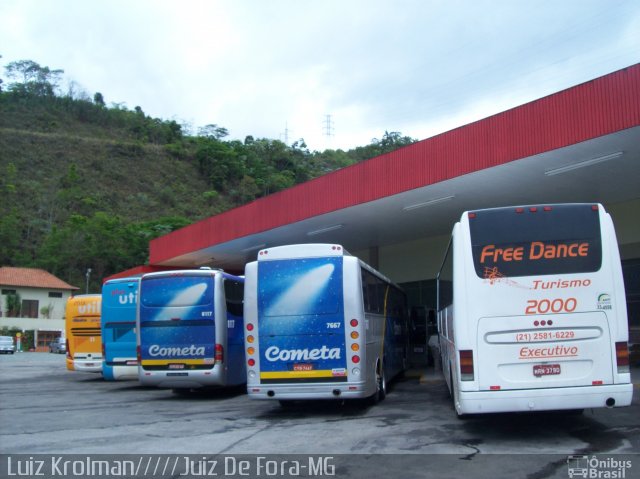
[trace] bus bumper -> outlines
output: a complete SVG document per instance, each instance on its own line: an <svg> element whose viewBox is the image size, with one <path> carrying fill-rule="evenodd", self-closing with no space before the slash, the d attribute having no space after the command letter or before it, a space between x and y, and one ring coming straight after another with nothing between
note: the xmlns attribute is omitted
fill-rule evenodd
<svg viewBox="0 0 640 479"><path fill-rule="evenodd" d="M102 358L96 358L91 360L85 359L73 359L73 370L83 372L87 372L100 373L102 370Z"/></svg>
<svg viewBox="0 0 640 479"><path fill-rule="evenodd" d="M161 388L176 389L196 389L209 386L226 386L226 372L223 367L215 366L209 370L193 370L189 371L181 370L146 370L141 367L138 370L138 378L141 384L147 386L153 386Z"/></svg>
<svg viewBox="0 0 640 479"><path fill-rule="evenodd" d="M325 383L303 384L296 385L288 384L267 384L247 385L247 391L249 396L254 399L297 400L338 399L353 399L364 398L370 396L375 393L375 388L366 389L364 383Z"/></svg>
<svg viewBox="0 0 640 479"><path fill-rule="evenodd" d="M459 414L472 414L506 412L516 412L562 410L608 407L622 407L631 405L633 390L633 383L595 386L517 390L470 392L459 391L459 398L456 408Z"/></svg>
<svg viewBox="0 0 640 479"><path fill-rule="evenodd" d="M105 365L103 368L103 376L105 380L138 380L138 365L117 365L113 366Z"/></svg>

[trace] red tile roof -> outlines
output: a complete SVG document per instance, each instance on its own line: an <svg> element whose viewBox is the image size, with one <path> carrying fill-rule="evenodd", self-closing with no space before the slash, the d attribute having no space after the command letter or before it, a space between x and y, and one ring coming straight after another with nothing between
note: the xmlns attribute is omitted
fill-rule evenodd
<svg viewBox="0 0 640 479"><path fill-rule="evenodd" d="M42 269L12 267L0 267L0 285L4 286L23 287L41 288L46 289L78 290L79 288L71 285Z"/></svg>

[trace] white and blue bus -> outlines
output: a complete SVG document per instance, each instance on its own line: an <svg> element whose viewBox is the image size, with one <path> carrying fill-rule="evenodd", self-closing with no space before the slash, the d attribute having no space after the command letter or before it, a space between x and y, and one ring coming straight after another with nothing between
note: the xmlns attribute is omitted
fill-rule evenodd
<svg viewBox="0 0 640 479"><path fill-rule="evenodd" d="M228 274L222 271L202 268L201 269L151 273L143 275L140 281L137 321L138 335L138 377L142 384L177 390L186 390L212 386L232 386L244 384L246 380L243 337L243 304L244 278Z"/></svg>
<svg viewBox="0 0 640 479"><path fill-rule="evenodd" d="M102 288L101 317L102 351L103 362L102 367L102 373L105 380L138 379L138 364L136 352L136 315L139 277L131 277L110 280L104 283Z"/></svg>
<svg viewBox="0 0 640 479"><path fill-rule="evenodd" d="M247 264L245 271L245 342L247 358L247 391L251 398L280 400L283 405L292 400L315 399L341 399L370 397L376 401L385 397L388 381L405 369L407 349L407 309L405 294L387 278L357 258L350 255L339 245L321 244L300 244L260 250L257 261Z"/></svg>
<svg viewBox="0 0 640 479"><path fill-rule="evenodd" d="M550 205L507 207L465 212L455 226L438 279L438 326L444 374L458 415L483 413L552 410L581 410L585 408L628 406L632 398L629 364L627 315L622 270L613 222L602 206L597 204L558 204Z"/></svg>

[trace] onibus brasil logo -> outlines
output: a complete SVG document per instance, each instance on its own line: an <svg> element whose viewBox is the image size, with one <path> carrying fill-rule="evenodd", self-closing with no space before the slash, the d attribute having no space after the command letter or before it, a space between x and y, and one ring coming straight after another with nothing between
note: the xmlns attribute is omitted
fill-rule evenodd
<svg viewBox="0 0 640 479"><path fill-rule="evenodd" d="M572 455L567 458L568 471L568 478L580 477L585 478L610 479L625 479L627 471L632 468L632 460L620 459L613 457L600 458L596 456L582 455Z"/></svg>

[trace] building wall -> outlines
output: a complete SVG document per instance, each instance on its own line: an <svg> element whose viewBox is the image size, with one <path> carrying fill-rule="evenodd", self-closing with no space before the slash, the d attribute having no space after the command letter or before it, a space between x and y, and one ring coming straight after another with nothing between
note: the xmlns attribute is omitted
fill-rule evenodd
<svg viewBox="0 0 640 479"><path fill-rule="evenodd" d="M27 288L23 287L2 286L2 290L15 290L20 296L21 300L34 300L38 301L38 318L45 318L40 310L44 307L51 306L51 310L49 316L50 319L64 319L66 303L70 295L70 291L55 289ZM7 315L6 301L6 294L2 294L0 297L1 304L0 305L1 316L4 317ZM49 293L61 294L62 298L49 297ZM32 318L24 318L27 319L34 319Z"/></svg>
<svg viewBox="0 0 640 479"><path fill-rule="evenodd" d="M621 260L627 260L640 258L640 198L633 201L604 206L611 215L613 220L621 255Z"/></svg>
<svg viewBox="0 0 640 479"><path fill-rule="evenodd" d="M38 300L38 318L16 317L9 317L6 305L6 294L0 294L0 327L15 328L25 331L33 331L36 350L41 351L48 351L48 345L55 337L64 336L65 324L65 313L66 303L71 294L68 290L14 287L12 286L2 286L1 290L16 290L22 300ZM45 316L41 311L42 307L51 306L50 313ZM61 293L61 298L48 297L50 292Z"/></svg>
<svg viewBox="0 0 640 479"><path fill-rule="evenodd" d="M2 317L0 320L0 327L15 328L21 329L23 331L31 330L36 331L50 331L63 333L65 328L65 319L40 319L28 318L6 317Z"/></svg>

